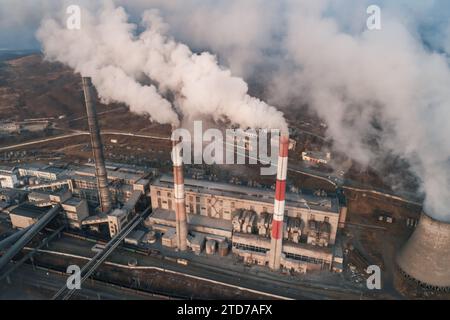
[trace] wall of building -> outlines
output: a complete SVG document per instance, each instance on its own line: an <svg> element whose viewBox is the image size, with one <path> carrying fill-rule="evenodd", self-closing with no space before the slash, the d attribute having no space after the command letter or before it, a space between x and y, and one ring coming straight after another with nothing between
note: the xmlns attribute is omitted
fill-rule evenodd
<svg viewBox="0 0 450 320"><path fill-rule="evenodd" d="M0 173L0 187L3 188L15 188L19 183L17 176L17 175L10 173L12 174L8 174Z"/></svg>
<svg viewBox="0 0 450 320"><path fill-rule="evenodd" d="M34 224L37 220L37 219L31 217L27 217L22 215L19 215L11 213L10 216L11 222L14 228L18 228L23 229L21 228L26 228Z"/></svg>

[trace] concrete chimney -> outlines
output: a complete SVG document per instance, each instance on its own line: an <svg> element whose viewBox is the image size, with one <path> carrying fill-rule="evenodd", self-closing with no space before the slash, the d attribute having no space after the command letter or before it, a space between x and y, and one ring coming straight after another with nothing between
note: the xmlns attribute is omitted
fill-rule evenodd
<svg viewBox="0 0 450 320"><path fill-rule="evenodd" d="M272 223L271 246L269 254L269 267L273 270L279 270L280 266L282 250L283 224L284 219L285 201L286 180L287 174L288 162L289 140L289 135L283 133L280 137L278 162L277 169L277 176L274 206L274 211Z"/></svg>
<svg viewBox="0 0 450 320"><path fill-rule="evenodd" d="M188 231L186 211L185 200L184 180L183 165L183 160L181 152L182 150L182 142L173 135L172 136L172 158L173 164L174 186L175 209L176 217L176 224L177 244L178 250L183 251L187 251L187 239Z"/></svg>
<svg viewBox="0 0 450 320"><path fill-rule="evenodd" d="M109 193L107 174L103 150L103 145L101 139L95 104L93 98L93 88L91 78L83 76L82 81L85 98L86 109L90 133L93 155L95 162L96 175L101 211L104 213L108 213L112 208L112 204L110 192Z"/></svg>

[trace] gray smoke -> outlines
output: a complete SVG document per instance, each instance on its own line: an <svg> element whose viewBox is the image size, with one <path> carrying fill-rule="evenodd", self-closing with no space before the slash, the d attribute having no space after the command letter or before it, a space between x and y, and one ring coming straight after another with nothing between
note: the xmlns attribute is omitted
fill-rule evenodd
<svg viewBox="0 0 450 320"><path fill-rule="evenodd" d="M297 97L308 103L329 125L329 134L335 139L336 147L363 163L377 165L371 161L378 158L366 141L376 141L382 152L394 154L408 160L414 173L420 178L426 196L425 211L439 219L450 221L450 145L449 140L450 128L447 124L450 120L450 68L445 54L428 49L418 35L407 28L410 23L384 13L380 32L364 30L355 34L344 31L336 19L326 15L330 1L297 1L290 8L287 18L287 31L282 43L289 56L288 69L281 69L274 80L273 95L276 100ZM294 92L292 83L297 84Z"/></svg>

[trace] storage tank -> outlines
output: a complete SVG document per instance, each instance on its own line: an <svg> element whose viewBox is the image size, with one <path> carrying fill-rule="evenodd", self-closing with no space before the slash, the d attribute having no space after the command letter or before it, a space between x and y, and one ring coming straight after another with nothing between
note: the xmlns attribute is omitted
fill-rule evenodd
<svg viewBox="0 0 450 320"><path fill-rule="evenodd" d="M397 257L397 262L399 267L407 277L412 279L421 285L436 290L450 290L450 224L436 220L424 213L423 212L416 229L404 246Z"/></svg>

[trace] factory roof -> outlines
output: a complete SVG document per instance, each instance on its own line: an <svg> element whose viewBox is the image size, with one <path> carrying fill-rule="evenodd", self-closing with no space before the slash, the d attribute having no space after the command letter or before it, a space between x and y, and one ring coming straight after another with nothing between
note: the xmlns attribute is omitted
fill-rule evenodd
<svg viewBox="0 0 450 320"><path fill-rule="evenodd" d="M140 191L133 191L129 199L124 205L123 209L128 211L129 212L133 210L136 206L138 202L142 195L142 192Z"/></svg>
<svg viewBox="0 0 450 320"><path fill-rule="evenodd" d="M262 202L273 203L275 194L274 190L269 190L230 184L191 179L185 179L185 190L187 191L200 192L224 196L233 197ZM322 197L306 194L286 193L286 205L292 207L297 207L335 213L339 213L339 208L338 199L335 197ZM169 175L163 175L152 184L156 186L173 188L173 177Z"/></svg>
<svg viewBox="0 0 450 320"><path fill-rule="evenodd" d="M46 200L50 200L50 194L49 192L41 191L34 191L30 193L28 197L29 197L29 199Z"/></svg>
<svg viewBox="0 0 450 320"><path fill-rule="evenodd" d="M211 228L223 230L231 232L232 230L232 225L231 221L222 219L217 219L199 215L193 214L188 214L187 217L189 225L200 226L205 226ZM150 218L154 220L164 220L171 221L175 222L176 218L175 211L158 208L154 210L154 211Z"/></svg>
<svg viewBox="0 0 450 320"><path fill-rule="evenodd" d="M10 198L16 197L22 194L27 194L27 192L19 189L1 188L0 189L0 195L4 195L5 196L12 197Z"/></svg>
<svg viewBox="0 0 450 320"><path fill-rule="evenodd" d="M118 170L113 170L107 169L107 171L108 179L113 180L124 180L128 181L135 182L142 178L144 174L143 173L126 171ZM74 175L83 176L88 176L95 177L95 167L91 166L78 166L80 167L72 168L72 170Z"/></svg>
<svg viewBox="0 0 450 320"><path fill-rule="evenodd" d="M75 206L75 207L81 204L84 200L77 198L73 197L71 198L70 198L63 203L64 205Z"/></svg>
<svg viewBox="0 0 450 320"><path fill-rule="evenodd" d="M125 215L128 213L125 210L116 208L117 209L115 209L108 215L111 216L120 217Z"/></svg>
<svg viewBox="0 0 450 320"><path fill-rule="evenodd" d="M146 232L142 230L134 230L125 238L125 242L138 242L144 237Z"/></svg>
<svg viewBox="0 0 450 320"><path fill-rule="evenodd" d="M51 166L49 166L42 169L42 171L43 171L56 174L58 175L63 173L67 170Z"/></svg>
<svg viewBox="0 0 450 320"><path fill-rule="evenodd" d="M38 218L43 214L45 214L48 210L48 208L44 208L38 207L28 203L23 203L11 210L11 214L27 217L32 218Z"/></svg>
<svg viewBox="0 0 450 320"><path fill-rule="evenodd" d="M0 165L0 173L13 174L16 168L17 167L12 166L8 166Z"/></svg>

